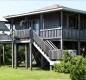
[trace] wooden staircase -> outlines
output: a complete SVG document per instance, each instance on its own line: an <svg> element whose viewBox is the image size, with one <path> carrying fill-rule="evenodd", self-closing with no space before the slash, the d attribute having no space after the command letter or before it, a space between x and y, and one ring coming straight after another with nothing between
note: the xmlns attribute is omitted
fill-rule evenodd
<svg viewBox="0 0 86 80"><path fill-rule="evenodd" d="M51 43L49 42L51 41L44 41L34 30L33 32L33 36L32 34L33 38L32 36L33 40L33 44L41 54L42 55L43 55L45 59L46 57L46 59L50 64L51 65L56 64L54 63L59 63L61 58L62 58L62 51L57 48L56 46Z"/></svg>

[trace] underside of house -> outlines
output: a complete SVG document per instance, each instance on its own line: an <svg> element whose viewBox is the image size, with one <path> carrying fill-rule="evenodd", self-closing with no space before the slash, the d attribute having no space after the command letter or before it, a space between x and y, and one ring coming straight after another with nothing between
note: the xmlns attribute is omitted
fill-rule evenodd
<svg viewBox="0 0 86 80"><path fill-rule="evenodd" d="M46 66L49 66L51 70L52 69L52 65L56 63L59 63L62 58L64 54L64 51L67 50L76 51L75 53L78 55L80 55L82 49L85 48L86 48L86 12L84 11L73 9L65 7L58 5L54 5L52 6L27 13L15 15L5 16L5 19L9 20L5 23L10 25L10 35L1 35L4 37L0 37L0 43L2 43L4 47L4 44L12 44L12 67L15 68L13 67L17 68L17 56L19 45L25 45L25 58L26 68L28 68L32 69L32 67L35 63L38 67L39 66L42 68ZM4 51L3 49L3 53L4 55ZM4 61L4 57L3 55L3 59ZM6 31L5 29L4 31Z"/></svg>

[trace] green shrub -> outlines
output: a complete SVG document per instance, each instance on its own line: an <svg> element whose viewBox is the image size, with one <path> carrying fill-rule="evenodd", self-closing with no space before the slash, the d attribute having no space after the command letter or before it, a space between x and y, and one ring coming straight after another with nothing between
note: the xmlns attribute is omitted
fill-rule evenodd
<svg viewBox="0 0 86 80"><path fill-rule="evenodd" d="M72 57L73 58L68 52L69 51L64 51L63 60L64 63L67 63L65 62L71 61Z"/></svg>
<svg viewBox="0 0 86 80"><path fill-rule="evenodd" d="M73 57L67 51L64 52L63 60L61 61L61 63L57 64L54 65L54 70L55 72L60 72L60 73L72 73L70 75L72 80L73 78L76 80L80 80L80 79L75 79L76 77L80 77L80 75L83 77L86 75L86 58L83 58L83 56L76 56L76 57ZM75 73L77 76L75 76ZM85 72L84 71L85 71ZM75 78L74 78L75 77ZM83 79L84 80L84 79Z"/></svg>
<svg viewBox="0 0 86 80"><path fill-rule="evenodd" d="M58 64L54 64L54 71L56 72L60 72L61 74L64 70L64 64L62 62Z"/></svg>
<svg viewBox="0 0 86 80"><path fill-rule="evenodd" d="M71 80L86 80L86 66L78 65L74 66L73 66L71 70L70 75Z"/></svg>
<svg viewBox="0 0 86 80"><path fill-rule="evenodd" d="M86 80L86 58L84 58L81 56L77 56L73 59L72 63L73 62L70 73L70 78L73 80Z"/></svg>
<svg viewBox="0 0 86 80"><path fill-rule="evenodd" d="M54 65L54 71L62 73L69 73L71 68L70 69L72 57L66 50L64 53L63 59L61 63L57 64Z"/></svg>

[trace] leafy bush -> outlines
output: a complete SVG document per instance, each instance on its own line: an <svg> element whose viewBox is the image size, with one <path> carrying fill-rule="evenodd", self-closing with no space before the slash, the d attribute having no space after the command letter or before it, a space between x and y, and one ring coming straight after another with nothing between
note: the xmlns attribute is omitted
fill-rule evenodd
<svg viewBox="0 0 86 80"><path fill-rule="evenodd" d="M62 73L64 72L65 73L69 73L71 68L70 69L72 57L66 50L64 53L63 59L61 63L57 64L54 65L54 71Z"/></svg>
<svg viewBox="0 0 86 80"><path fill-rule="evenodd" d="M72 69L70 73L70 78L73 80L86 80L86 70L84 66L78 65L80 66L76 65L78 66L74 66Z"/></svg>
<svg viewBox="0 0 86 80"><path fill-rule="evenodd" d="M64 70L64 66L62 62L58 64L54 64L54 71L57 72L58 72L62 73Z"/></svg>
<svg viewBox="0 0 86 80"><path fill-rule="evenodd" d="M54 71L62 73L70 73L70 78L73 80L86 80L86 58L82 57L84 56L79 56L73 57L67 52L65 52L63 57L63 61L62 59L61 63L57 64L54 65Z"/></svg>
<svg viewBox="0 0 86 80"><path fill-rule="evenodd" d="M64 61L65 63L69 61L71 61L72 57L73 58L68 52L69 51L64 51L63 59L63 63Z"/></svg>
<svg viewBox="0 0 86 80"><path fill-rule="evenodd" d="M72 64L71 70L70 73L70 78L73 80L86 80L86 59L81 56L78 56L74 58L73 63L74 63L76 64ZM75 61L76 61L76 62L75 63Z"/></svg>
<svg viewBox="0 0 86 80"><path fill-rule="evenodd" d="M65 53L64 51L63 61L62 59L61 63L57 64L54 65L54 70L55 72L66 73L70 73L70 71L73 71L71 70L73 66L74 67L77 65L86 65L86 59L84 58L82 57L84 56L79 56L73 57L66 51Z"/></svg>

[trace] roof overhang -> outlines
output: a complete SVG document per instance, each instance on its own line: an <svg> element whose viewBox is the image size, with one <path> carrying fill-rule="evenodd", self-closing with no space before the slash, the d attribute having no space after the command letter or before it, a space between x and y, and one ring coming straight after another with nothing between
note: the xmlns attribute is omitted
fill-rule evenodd
<svg viewBox="0 0 86 80"><path fill-rule="evenodd" d="M13 15L4 16L4 18L8 19L20 17L32 15L46 13L53 12L62 10L65 11L74 12L79 13L86 14L86 11L79 10L66 7L58 5L52 5L54 6L50 6L46 8L41 9L34 11L26 13L21 14Z"/></svg>
<svg viewBox="0 0 86 80"><path fill-rule="evenodd" d="M61 8L57 9L55 9L43 11L35 11L27 13L19 14L15 15L11 15L5 16L3 17L7 19L18 17L26 16L38 14L42 13L46 13L50 12L59 11L63 9Z"/></svg>

